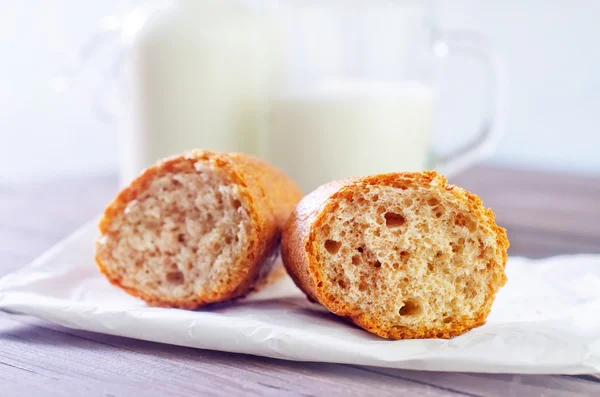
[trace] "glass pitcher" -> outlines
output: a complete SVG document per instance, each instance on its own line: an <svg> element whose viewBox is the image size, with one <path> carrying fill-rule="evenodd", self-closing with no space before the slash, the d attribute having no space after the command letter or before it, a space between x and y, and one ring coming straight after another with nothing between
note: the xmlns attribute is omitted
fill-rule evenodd
<svg viewBox="0 0 600 397"><path fill-rule="evenodd" d="M270 98L268 125L261 140L261 156L288 173L307 192L330 180L346 177L398 171L416 171L434 167L447 174L456 173L480 158L484 147L494 141L492 125L496 86L495 61L478 34L467 32L443 32L433 21L432 2L411 0L371 0L367 1L327 0L281 0L276 11L283 64L276 91ZM455 152L445 155L437 155L431 151L431 131L438 90L434 83L439 60L448 55L474 57L485 70L488 81L487 113L482 116L479 130L471 141L465 143Z"/></svg>
<svg viewBox="0 0 600 397"><path fill-rule="evenodd" d="M277 62L272 43L276 35L272 14L263 2L229 0L156 0L145 2L123 17L112 16L104 18L98 31L79 52L77 65L83 66L100 47L109 43L118 44L120 55L111 68L109 76L114 77L93 93L93 107L100 119L115 125L119 132L120 166L119 178L121 185L126 185L146 167L162 158L196 148L258 154L258 138L261 130L265 130L266 109ZM78 71L78 67L70 67L54 83L59 86L64 86L71 82Z"/></svg>

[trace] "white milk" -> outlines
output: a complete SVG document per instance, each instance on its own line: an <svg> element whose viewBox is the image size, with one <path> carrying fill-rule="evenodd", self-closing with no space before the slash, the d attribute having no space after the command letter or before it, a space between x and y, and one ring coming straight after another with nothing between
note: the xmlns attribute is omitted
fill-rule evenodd
<svg viewBox="0 0 600 397"><path fill-rule="evenodd" d="M122 134L121 146L122 160L121 175L122 183L127 183L145 167L161 158L195 148L255 153L258 133L264 126L268 93L268 80L272 74L274 47L268 18L244 9L232 1L214 0L197 1L185 0L153 14L144 21L140 29L135 30L135 17L129 21L132 32L124 31L124 38L131 48L127 72L132 109L126 118Z"/></svg>
<svg viewBox="0 0 600 397"><path fill-rule="evenodd" d="M262 142L263 156L288 174L307 192L330 180L351 176L360 176L388 172L421 170L425 167L429 148L432 119L433 96L430 88L417 82L395 83L354 83L340 82L280 97L273 101L270 116L270 127Z"/></svg>

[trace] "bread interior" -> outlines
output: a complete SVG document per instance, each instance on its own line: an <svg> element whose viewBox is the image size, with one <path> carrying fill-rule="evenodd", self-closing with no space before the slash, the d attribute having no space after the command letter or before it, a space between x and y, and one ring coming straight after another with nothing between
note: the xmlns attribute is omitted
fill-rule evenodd
<svg viewBox="0 0 600 397"><path fill-rule="evenodd" d="M463 202L454 199L450 191L439 191L423 188L405 190L395 187L373 185L360 188L349 196L342 198L339 206L325 216L322 229L316 231L313 248L323 271L323 284L316 288L326 292L329 300L346 313L362 313L385 327L419 331L437 330L441 336L455 324L476 317L482 310L488 296L493 293L489 286L494 278L503 277L502 253L495 240L496 233L478 222Z"/></svg>
<svg viewBox="0 0 600 397"><path fill-rule="evenodd" d="M135 199L126 204L123 211L116 215L107 234L98 243L97 254L108 272L119 276L122 286L139 290L163 302L193 300L212 291L227 288L239 262L246 254L250 229L250 220L237 186L230 181L224 171L202 162L197 162L190 169L173 171L161 170L140 191Z"/></svg>

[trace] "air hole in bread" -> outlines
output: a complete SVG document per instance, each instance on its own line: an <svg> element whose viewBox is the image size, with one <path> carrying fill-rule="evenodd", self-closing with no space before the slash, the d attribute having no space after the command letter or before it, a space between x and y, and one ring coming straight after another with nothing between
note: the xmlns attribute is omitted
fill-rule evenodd
<svg viewBox="0 0 600 397"><path fill-rule="evenodd" d="M329 239L325 241L325 249L331 254L337 254L341 246L341 242Z"/></svg>
<svg viewBox="0 0 600 397"><path fill-rule="evenodd" d="M171 284L177 285L181 285L185 282L185 278L184 274L180 271L171 271L173 272L168 272L166 275L166 281Z"/></svg>
<svg viewBox="0 0 600 397"><path fill-rule="evenodd" d="M483 250L485 245L484 244L482 239L478 237L477 242L480 250Z"/></svg>
<svg viewBox="0 0 600 397"><path fill-rule="evenodd" d="M402 316L414 316L419 315L422 311L422 307L417 301L413 300L408 300L404 302L402 307L400 308L399 313Z"/></svg>
<svg viewBox="0 0 600 397"><path fill-rule="evenodd" d="M386 226L390 228L394 228L402 226L406 223L406 219L405 218L402 214L391 212L387 212L384 216L384 217L386 221Z"/></svg>
<svg viewBox="0 0 600 397"><path fill-rule="evenodd" d="M434 207L438 205L440 203L438 199L434 197L427 199L428 206Z"/></svg>
<svg viewBox="0 0 600 397"><path fill-rule="evenodd" d="M379 199L379 195L376 194L372 196L372 200L373 202L377 202Z"/></svg>
<svg viewBox="0 0 600 397"><path fill-rule="evenodd" d="M437 206L435 209L435 214L436 218L441 218L442 216L445 212L445 208L442 206Z"/></svg>
<svg viewBox="0 0 600 397"><path fill-rule="evenodd" d="M470 232L474 232L477 228L477 226L474 221L467 219L463 214L459 214L455 217L454 221L455 225L467 228Z"/></svg>
<svg viewBox="0 0 600 397"><path fill-rule="evenodd" d="M234 199L232 205L235 210L238 210L241 206L241 201L237 199Z"/></svg>
<svg viewBox="0 0 600 397"><path fill-rule="evenodd" d="M382 264L379 260L378 260L374 262L374 267L378 269L381 268Z"/></svg>
<svg viewBox="0 0 600 397"><path fill-rule="evenodd" d="M352 258L352 264L357 265L361 263L362 261L361 257L358 255L353 255Z"/></svg>
<svg viewBox="0 0 600 397"><path fill-rule="evenodd" d="M449 244L453 253L457 253L459 250L459 245L454 242L450 242Z"/></svg>

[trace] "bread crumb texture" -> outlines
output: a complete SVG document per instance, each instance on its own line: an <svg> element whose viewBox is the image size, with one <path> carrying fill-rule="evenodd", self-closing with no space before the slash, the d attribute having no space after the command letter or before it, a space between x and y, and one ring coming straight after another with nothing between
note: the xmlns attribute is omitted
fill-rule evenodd
<svg viewBox="0 0 600 397"><path fill-rule="evenodd" d="M299 189L279 171L251 156L200 151L193 151L180 156L167 159L146 170L107 207L100 223L101 236L96 243L96 259L101 271L113 283L153 305L194 309L208 303L217 302L242 296L276 274L281 275L272 265L279 243L281 228L301 195Z"/></svg>
<svg viewBox="0 0 600 397"><path fill-rule="evenodd" d="M505 270L508 242L505 229L496 226L493 211L485 208L478 197L462 189L448 184L444 177L434 172L385 174L350 180L338 184L334 189L322 188L303 199L286 226L283 239L283 255L286 266L296 283L312 299L319 302L336 314L381 337L394 339L417 338L447 338L458 335L485 323L496 293L506 282Z"/></svg>

